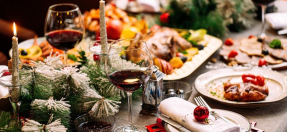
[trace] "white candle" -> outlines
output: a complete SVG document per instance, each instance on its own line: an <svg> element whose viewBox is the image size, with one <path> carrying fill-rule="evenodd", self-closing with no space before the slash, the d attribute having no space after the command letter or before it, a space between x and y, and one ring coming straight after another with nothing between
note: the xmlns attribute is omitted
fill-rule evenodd
<svg viewBox="0 0 287 132"><path fill-rule="evenodd" d="M17 36L16 27L15 23L13 23L13 28L14 36L12 38L12 52L13 50L12 57L12 84L13 86L17 86L19 83L19 62L18 47L18 38L15 36Z"/></svg>
<svg viewBox="0 0 287 132"><path fill-rule="evenodd" d="M100 29L101 45L101 54L107 54L107 36L106 29L105 14L105 2L104 0L100 0L99 4L100 10Z"/></svg>

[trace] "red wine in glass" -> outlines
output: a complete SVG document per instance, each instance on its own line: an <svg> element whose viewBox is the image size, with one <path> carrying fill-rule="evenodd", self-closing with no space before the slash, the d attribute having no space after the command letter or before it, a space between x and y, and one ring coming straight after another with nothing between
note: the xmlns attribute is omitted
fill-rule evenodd
<svg viewBox="0 0 287 132"><path fill-rule="evenodd" d="M147 82L150 77L144 71L138 70L131 69L127 70L123 70L114 72L109 75L111 82L119 88L125 91L129 92L133 92L133 91L137 90L143 86L144 86L145 82Z"/></svg>
<svg viewBox="0 0 287 132"><path fill-rule="evenodd" d="M54 47L61 50L67 50L72 49L74 48L76 44L80 43L83 38L83 32L74 30L57 30L50 32L46 34L46 40Z"/></svg>
<svg viewBox="0 0 287 132"><path fill-rule="evenodd" d="M276 0L251 0L255 3L258 4L267 5L275 1Z"/></svg>

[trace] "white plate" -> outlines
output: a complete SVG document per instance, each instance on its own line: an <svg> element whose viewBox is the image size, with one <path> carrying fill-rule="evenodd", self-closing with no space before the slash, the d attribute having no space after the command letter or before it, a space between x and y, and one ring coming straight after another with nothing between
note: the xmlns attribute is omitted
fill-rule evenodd
<svg viewBox="0 0 287 132"><path fill-rule="evenodd" d="M249 122L246 118L241 115L230 111L218 109L213 109L215 112L223 116L228 119L242 128L244 128L246 130L250 131L251 126ZM165 123L164 126L167 132L179 132L179 130L172 126L167 123Z"/></svg>
<svg viewBox="0 0 287 132"><path fill-rule="evenodd" d="M199 51L199 53L192 58L192 61L189 61L185 63L184 64L181 68L177 69L175 69L173 73L164 77L164 80L178 80L184 78L188 76L192 73L201 65L217 50L221 47L222 43L223 42L219 39L215 37L208 35L206 35L204 36L205 40L209 40L208 44L207 45L204 49Z"/></svg>
<svg viewBox="0 0 287 132"><path fill-rule="evenodd" d="M28 39L30 40L26 40L20 43L19 42L18 48L20 48L27 49L31 47L34 42L34 39ZM45 37L41 37L37 38L38 45L39 44L44 41L45 41ZM11 58L12 56L12 49L10 49L9 54Z"/></svg>
<svg viewBox="0 0 287 132"><path fill-rule="evenodd" d="M241 70L236 69L232 68L224 68L226 69L221 69L210 71L206 73L200 75L195 81L195 87L198 92L204 96L224 104L227 105L237 107L247 108L258 107L270 104L270 103L278 101L284 99L287 95L287 85L286 80L287 80L286 76L278 72L269 70L267 69L260 68L256 68ZM208 89L216 87L217 85L221 85L225 82L232 77L231 83L232 82L242 82L241 79L241 75L246 73L250 73L256 75L263 75L266 79L266 85L268 86L269 90L269 94L265 99L261 101L251 102L246 102L230 101L223 98L220 98L216 96L213 96Z"/></svg>

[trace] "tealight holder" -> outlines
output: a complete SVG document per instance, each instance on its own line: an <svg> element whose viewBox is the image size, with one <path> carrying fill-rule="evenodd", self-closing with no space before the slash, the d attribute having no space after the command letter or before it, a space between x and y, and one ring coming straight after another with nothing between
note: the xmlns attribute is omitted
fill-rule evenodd
<svg viewBox="0 0 287 132"><path fill-rule="evenodd" d="M156 116L157 114L158 108L157 108L160 103L163 99L163 77L166 75L159 70L158 71L158 67L155 66L153 73L149 80L145 86L144 90L143 88L142 99L143 103L142 104L142 109L140 112L141 114L154 115Z"/></svg>
<svg viewBox="0 0 287 132"><path fill-rule="evenodd" d="M90 117L87 113L76 118L74 122L75 124L76 130L79 132L112 132L115 126L115 117L113 116L104 117L100 118L96 118Z"/></svg>
<svg viewBox="0 0 287 132"><path fill-rule="evenodd" d="M183 99L188 100L191 95L192 91L192 88L190 84L184 82L176 81L172 81L170 82L164 82L163 87L163 98L165 99L171 97L178 97Z"/></svg>

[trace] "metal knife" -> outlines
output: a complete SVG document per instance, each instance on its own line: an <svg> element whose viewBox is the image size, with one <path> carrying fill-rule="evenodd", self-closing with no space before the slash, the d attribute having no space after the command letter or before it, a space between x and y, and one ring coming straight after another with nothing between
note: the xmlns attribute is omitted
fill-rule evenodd
<svg viewBox="0 0 287 132"><path fill-rule="evenodd" d="M169 124L178 129L182 132L191 132L191 131L182 126L176 122L169 118L160 114L158 114L158 117L162 120Z"/></svg>

